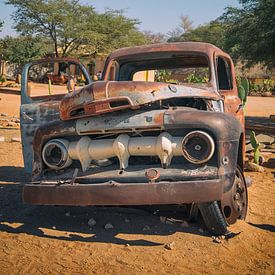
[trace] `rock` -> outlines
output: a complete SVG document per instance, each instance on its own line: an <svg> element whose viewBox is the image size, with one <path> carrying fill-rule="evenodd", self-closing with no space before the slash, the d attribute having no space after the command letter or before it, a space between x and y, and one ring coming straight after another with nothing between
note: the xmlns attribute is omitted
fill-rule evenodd
<svg viewBox="0 0 275 275"><path fill-rule="evenodd" d="M129 219L125 218L124 222L125 220L125 223L129 223L131 221Z"/></svg>
<svg viewBox="0 0 275 275"><path fill-rule="evenodd" d="M275 142L273 141L275 140L274 137L268 135L262 134L260 134L256 136L256 140L257 139L259 143L261 143L269 145Z"/></svg>
<svg viewBox="0 0 275 275"><path fill-rule="evenodd" d="M200 227L198 231L200 231L198 232L204 233L204 230L201 228Z"/></svg>
<svg viewBox="0 0 275 275"><path fill-rule="evenodd" d="M17 142L21 143L21 138L15 137L14 136L11 140L11 142Z"/></svg>
<svg viewBox="0 0 275 275"><path fill-rule="evenodd" d="M8 123L10 121L8 119L4 118L0 118L0 122Z"/></svg>
<svg viewBox="0 0 275 275"><path fill-rule="evenodd" d="M64 216L69 217L70 216L70 212L68 212L64 214L66 215Z"/></svg>
<svg viewBox="0 0 275 275"><path fill-rule="evenodd" d="M125 247L130 247L130 244L125 244Z"/></svg>
<svg viewBox="0 0 275 275"><path fill-rule="evenodd" d="M260 95L263 97L271 97L272 95L272 93L270 92L264 92Z"/></svg>
<svg viewBox="0 0 275 275"><path fill-rule="evenodd" d="M9 116L5 113L1 113L0 116L3 117Z"/></svg>
<svg viewBox="0 0 275 275"><path fill-rule="evenodd" d="M249 163L246 163L246 169L253 172L261 172L259 173L265 172L265 169L261 166L251 162L247 162Z"/></svg>
<svg viewBox="0 0 275 275"><path fill-rule="evenodd" d="M248 176L246 176L245 179L247 188L251 186L253 182L252 178Z"/></svg>
<svg viewBox="0 0 275 275"><path fill-rule="evenodd" d="M173 240L173 242L165 244L164 248L168 250L173 250L175 247L175 243Z"/></svg>
<svg viewBox="0 0 275 275"><path fill-rule="evenodd" d="M113 229L114 227L111 223L107 223L104 228L107 230L109 229Z"/></svg>
<svg viewBox="0 0 275 275"><path fill-rule="evenodd" d="M52 229L56 230L56 227L54 226L52 226Z"/></svg>
<svg viewBox="0 0 275 275"><path fill-rule="evenodd" d="M92 218L90 218L88 222L88 225L91 227L96 225L96 221Z"/></svg>
<svg viewBox="0 0 275 275"><path fill-rule="evenodd" d="M145 225L142 230L145 231L149 231L151 228L147 225Z"/></svg>
<svg viewBox="0 0 275 275"><path fill-rule="evenodd" d="M264 157L262 156L263 155L259 156L259 164L261 165L266 161Z"/></svg>
<svg viewBox="0 0 275 275"><path fill-rule="evenodd" d="M275 149L275 143L272 144L267 146L268 149Z"/></svg>
<svg viewBox="0 0 275 275"><path fill-rule="evenodd" d="M20 123L20 120L18 119L12 119L11 121L16 123Z"/></svg>
<svg viewBox="0 0 275 275"><path fill-rule="evenodd" d="M214 243L221 243L221 239L220 238L216 236L212 236L212 239Z"/></svg>
<svg viewBox="0 0 275 275"><path fill-rule="evenodd" d="M189 227L189 225L187 221L184 221L181 223L181 227L186 227L184 228Z"/></svg>
<svg viewBox="0 0 275 275"><path fill-rule="evenodd" d="M5 142L5 137L4 136L0 136L0 142Z"/></svg>
<svg viewBox="0 0 275 275"><path fill-rule="evenodd" d="M250 142L249 144L247 144L245 148L246 148L245 151L245 152L249 152L254 150L254 149L251 144ZM261 143L260 142L259 148L260 150L265 148L266 147L265 144Z"/></svg>
<svg viewBox="0 0 275 275"><path fill-rule="evenodd" d="M18 123L12 122L11 121L6 125L9 127L18 127Z"/></svg>

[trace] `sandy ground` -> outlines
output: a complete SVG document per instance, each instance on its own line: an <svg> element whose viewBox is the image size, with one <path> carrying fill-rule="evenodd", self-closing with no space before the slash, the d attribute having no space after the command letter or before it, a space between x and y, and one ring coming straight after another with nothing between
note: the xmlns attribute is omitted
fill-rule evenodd
<svg viewBox="0 0 275 275"><path fill-rule="evenodd" d="M223 240L221 244L214 243L201 222L182 227L180 222L175 221L170 224L164 224L160 222L160 216L164 216L178 220L186 219L186 214L183 208L121 208L85 207L55 207L22 205L21 192L22 184L30 180L24 172L21 151L21 144L9 142L11 137L20 136L19 130L8 130L0 129L0 136L5 136L7 142L0 142L0 274L137 274L141 273L158 274L193 274L202 273L227 274L231 273L246 274L275 274L275 211L274 170L266 169L266 173L246 173L255 181L249 189L249 209L246 221L239 221L229 229L235 233L241 233L228 240ZM0 94L0 113L4 112L11 116L18 115L19 96ZM168 250L164 248L165 244L175 242L174 250ZM91 227L87 224L90 218L96 219L96 225ZM103 227L110 222L115 228L107 230ZM270 99L263 104L270 104Z"/></svg>

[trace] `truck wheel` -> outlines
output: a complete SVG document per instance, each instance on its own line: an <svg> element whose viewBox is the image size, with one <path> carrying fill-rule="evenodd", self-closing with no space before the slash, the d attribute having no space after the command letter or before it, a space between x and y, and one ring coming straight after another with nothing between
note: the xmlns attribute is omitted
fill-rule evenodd
<svg viewBox="0 0 275 275"><path fill-rule="evenodd" d="M205 224L210 233L217 236L224 235L227 231L227 224L225 220L217 202L218 201L213 201L215 202L203 203L199 204L199 209Z"/></svg>

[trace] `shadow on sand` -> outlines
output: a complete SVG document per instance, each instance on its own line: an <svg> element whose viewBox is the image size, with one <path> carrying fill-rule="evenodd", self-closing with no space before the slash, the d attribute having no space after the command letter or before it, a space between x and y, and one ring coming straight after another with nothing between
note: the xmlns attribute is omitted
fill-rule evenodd
<svg viewBox="0 0 275 275"><path fill-rule="evenodd" d="M134 207L92 207L46 206L23 205L21 196L23 184L30 180L28 175L24 173L23 168L17 167L0 167L0 182L5 182L0 184L0 231L17 234L23 233L40 237L57 239L71 241L111 243L138 246L151 246L162 245L162 243L154 242L146 239L151 235L157 235L161 236L170 235L176 232L183 232L205 236L209 236L207 232L201 230L199 224L191 224L187 227L181 227L182 220L188 218L188 210L184 207L174 206L166 207L162 206ZM136 240L123 239L117 236L120 234L132 234L144 237ZM160 216L170 217L172 221L168 223L164 223L160 221ZM96 221L96 225L91 228L88 224L90 217ZM115 228L108 230L104 229L107 223L111 223ZM50 230L54 230L52 234L46 234Z"/></svg>

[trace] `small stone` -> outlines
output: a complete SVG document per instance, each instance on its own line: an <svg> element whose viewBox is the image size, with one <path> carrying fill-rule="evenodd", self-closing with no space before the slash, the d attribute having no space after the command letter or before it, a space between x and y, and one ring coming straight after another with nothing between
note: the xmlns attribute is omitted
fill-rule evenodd
<svg viewBox="0 0 275 275"><path fill-rule="evenodd" d="M201 228L200 227L198 231L202 233L205 231Z"/></svg>
<svg viewBox="0 0 275 275"><path fill-rule="evenodd" d="M186 227L184 228L189 227L189 225L187 221L184 221L181 223L181 227Z"/></svg>
<svg viewBox="0 0 275 275"><path fill-rule="evenodd" d="M111 223L107 223L105 226L105 228L106 230L111 229L115 228L114 227Z"/></svg>
<svg viewBox="0 0 275 275"><path fill-rule="evenodd" d="M11 138L11 142L17 142L21 143L21 138L16 137L12 137L14 138Z"/></svg>
<svg viewBox="0 0 275 275"><path fill-rule="evenodd" d="M5 142L5 137L4 136L0 136L0 142Z"/></svg>
<svg viewBox="0 0 275 275"><path fill-rule="evenodd" d="M167 218L163 216L160 216L160 219L161 223L165 223Z"/></svg>
<svg viewBox="0 0 275 275"><path fill-rule="evenodd" d="M18 124L14 122L11 122L11 121L6 125L9 127L18 127Z"/></svg>
<svg viewBox="0 0 275 275"><path fill-rule="evenodd" d="M12 119L11 121L16 123L20 123L20 120L18 119Z"/></svg>
<svg viewBox="0 0 275 275"><path fill-rule="evenodd" d="M275 142L273 141L275 140L274 137L268 135L262 134L260 134L256 136L256 140L257 139L259 143L261 143L269 145Z"/></svg>
<svg viewBox="0 0 275 275"><path fill-rule="evenodd" d="M249 152L254 150L254 149L251 144L250 142L249 144L247 144L245 148L246 148L245 152ZM266 147L265 144L261 143L260 142L259 147L260 150L265 148Z"/></svg>
<svg viewBox="0 0 275 275"><path fill-rule="evenodd" d="M165 244L164 248L168 250L171 250L175 248L175 243L173 240L173 242Z"/></svg>
<svg viewBox="0 0 275 275"><path fill-rule="evenodd" d="M7 123L9 122L9 120L5 118L0 118L0 122Z"/></svg>
<svg viewBox="0 0 275 275"><path fill-rule="evenodd" d="M225 240L225 235L221 235L220 238L220 239Z"/></svg>
<svg viewBox="0 0 275 275"><path fill-rule="evenodd" d="M247 170L254 172L261 172L259 173L265 172L265 169L261 166L251 162L248 162L246 165Z"/></svg>
<svg viewBox="0 0 275 275"><path fill-rule="evenodd" d="M9 116L5 113L1 113L0 116L4 117Z"/></svg>
<svg viewBox="0 0 275 275"><path fill-rule="evenodd" d="M66 212L68 213L65 213L65 216L69 217L70 216L70 212Z"/></svg>
<svg viewBox="0 0 275 275"><path fill-rule="evenodd" d="M54 226L52 226L52 229L56 230L56 227Z"/></svg>
<svg viewBox="0 0 275 275"><path fill-rule="evenodd" d="M165 224L169 225L173 225L174 224L171 220L167 219L166 218Z"/></svg>
<svg viewBox="0 0 275 275"><path fill-rule="evenodd" d="M264 157L263 156L259 156L259 164L261 165L266 161Z"/></svg>
<svg viewBox="0 0 275 275"><path fill-rule="evenodd" d="M88 225L91 227L96 225L96 221L92 218L90 220L89 218Z"/></svg>
<svg viewBox="0 0 275 275"><path fill-rule="evenodd" d="M125 244L125 247L130 247L130 244Z"/></svg>
<svg viewBox="0 0 275 275"><path fill-rule="evenodd" d="M145 225L142 230L145 231L151 230L149 229L151 228L147 225Z"/></svg>
<svg viewBox="0 0 275 275"><path fill-rule="evenodd" d="M220 238L216 236L212 236L212 239L214 243L221 243L221 239Z"/></svg>
<svg viewBox="0 0 275 275"><path fill-rule="evenodd" d="M125 220L125 223L129 223L131 221L129 219L125 218L124 222Z"/></svg>

